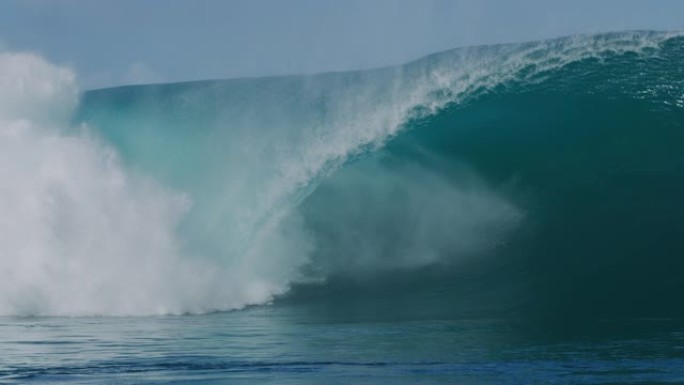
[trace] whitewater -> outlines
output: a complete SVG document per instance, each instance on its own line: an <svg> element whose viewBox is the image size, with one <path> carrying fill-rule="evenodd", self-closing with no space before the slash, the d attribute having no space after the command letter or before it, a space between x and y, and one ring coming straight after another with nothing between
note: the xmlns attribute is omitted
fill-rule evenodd
<svg viewBox="0 0 684 385"><path fill-rule="evenodd" d="M578 36L531 43L465 48L443 52L400 66L352 72L136 86L82 92L75 72L31 53L0 52L0 315L83 316L127 316L210 313L269 303L288 296L293 287L330 287L335 280L359 277L370 282L388 275L421 273L431 268L458 271L461 266L492 260L492 255L525 237L539 222L524 185L526 170L506 173L486 166L491 159L476 163L477 155L437 149L449 133L439 121L463 117L489 99L553 88L572 95L573 77L606 70L587 95L608 91L615 97L652 102L679 126L684 102L684 88L676 62L683 43L677 33L627 32ZM637 87L609 69L612 61L629 64L644 83ZM660 72L649 68L654 63L668 67ZM531 116L544 111L525 110Z"/></svg>

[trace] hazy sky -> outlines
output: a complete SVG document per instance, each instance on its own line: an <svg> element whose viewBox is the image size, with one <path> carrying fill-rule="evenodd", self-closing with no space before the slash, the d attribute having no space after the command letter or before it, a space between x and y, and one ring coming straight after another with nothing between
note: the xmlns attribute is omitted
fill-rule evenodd
<svg viewBox="0 0 684 385"><path fill-rule="evenodd" d="M401 63L433 52L466 45L532 40L569 34L632 29L666 29L684 30L684 0L316 0L0 0L0 45L12 50L38 52L52 61L76 68L84 88L91 88L123 84L298 73L364 68Z"/></svg>

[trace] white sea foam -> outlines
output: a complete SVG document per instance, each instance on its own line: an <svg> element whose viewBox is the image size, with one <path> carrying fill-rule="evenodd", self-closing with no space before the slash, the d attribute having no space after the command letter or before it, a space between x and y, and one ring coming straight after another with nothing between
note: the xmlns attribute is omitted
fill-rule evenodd
<svg viewBox="0 0 684 385"><path fill-rule="evenodd" d="M204 260L181 254L175 228L192 204L187 197L159 186L154 181L126 171L114 150L96 139L85 126L80 135L64 134L78 95L74 73L66 68L53 66L36 55L1 53L0 62L0 314L63 315L129 315L201 312L239 308L251 303L262 303L284 289L283 283L236 271L227 271Z"/></svg>

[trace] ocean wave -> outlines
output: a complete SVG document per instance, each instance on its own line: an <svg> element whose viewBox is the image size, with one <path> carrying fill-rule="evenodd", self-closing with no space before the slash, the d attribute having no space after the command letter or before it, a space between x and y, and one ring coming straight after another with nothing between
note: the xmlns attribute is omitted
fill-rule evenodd
<svg viewBox="0 0 684 385"><path fill-rule="evenodd" d="M453 298L481 298L472 293L493 292L483 301L493 309L539 304L544 309L581 303L592 309L607 301L622 310L624 303L613 298L611 288L629 288L635 272L679 271L677 231L682 214L675 203L681 192L680 150L683 106L682 38L673 33L629 32L581 36L524 44L466 48L436 54L403 66L356 72L125 87L86 92L70 122L46 120L44 106L63 105L58 92L41 102L45 89L74 89L72 78L52 74L17 106L1 110L8 157L4 170L3 205L7 210L38 201L33 211L13 210L2 225L2 232L0 274L17 278L0 294L0 314L130 315L209 312L268 302L287 293L292 285L328 290L341 280L353 280L360 289L343 296L353 301L370 286L392 281L401 283L393 295L419 290L444 300L434 307L468 307ZM643 293L642 309L662 286L649 281L628 294ZM31 126L21 145L10 137L19 123ZM54 167L56 157L62 160L58 182L39 171ZM438 269L440 278L416 284L426 269ZM17 71L1 64L0 79L13 79ZM490 288L467 284L467 276L493 283ZM646 261L655 256L665 263L648 271ZM71 73L30 57L55 74ZM674 274L668 274L667 285L678 288ZM1 99L11 99L12 87ZM31 191L36 199L23 198Z"/></svg>

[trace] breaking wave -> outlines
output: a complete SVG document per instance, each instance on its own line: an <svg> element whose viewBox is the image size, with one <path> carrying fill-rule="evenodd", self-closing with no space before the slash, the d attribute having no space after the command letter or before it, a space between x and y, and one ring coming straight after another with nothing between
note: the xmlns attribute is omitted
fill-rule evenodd
<svg viewBox="0 0 684 385"><path fill-rule="evenodd" d="M402 66L355 72L122 87L78 93L73 73L29 54L0 53L0 198L0 314L121 315L199 313L233 309L274 301L358 302L362 296L382 298L384 303L415 303L412 313L435 307L469 315L476 309L557 312L566 308L619 313L631 309L660 314L682 288L682 218L684 118L684 40L675 33L627 32L574 37L524 44L475 47L442 52Z"/></svg>

